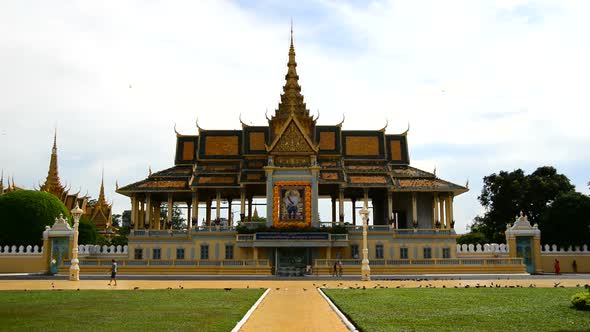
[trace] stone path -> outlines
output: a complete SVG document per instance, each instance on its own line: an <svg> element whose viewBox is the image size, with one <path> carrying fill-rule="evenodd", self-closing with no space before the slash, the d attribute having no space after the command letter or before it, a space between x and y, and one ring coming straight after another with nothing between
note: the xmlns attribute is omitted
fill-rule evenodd
<svg viewBox="0 0 590 332"><path fill-rule="evenodd" d="M246 332L257 331L325 331L344 332L348 330L336 314L321 296L315 287L308 288L294 285L289 287L279 288L272 288L266 297L245 324L240 331Z"/></svg>

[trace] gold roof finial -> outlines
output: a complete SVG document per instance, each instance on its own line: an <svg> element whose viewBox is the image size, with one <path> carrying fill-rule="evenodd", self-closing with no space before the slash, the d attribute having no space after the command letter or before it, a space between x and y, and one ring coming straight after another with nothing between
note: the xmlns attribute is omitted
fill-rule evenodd
<svg viewBox="0 0 590 332"><path fill-rule="evenodd" d="M50 163L47 177L45 183L41 186L40 190L48 192L53 194L57 197L61 197L64 191L64 187L61 183L59 178L58 169L57 143L57 128L55 128L54 135L54 140L50 159Z"/></svg>
<svg viewBox="0 0 590 332"><path fill-rule="evenodd" d="M104 190L104 165L102 169L102 174L100 190L99 193L98 204L101 204L106 205L106 202Z"/></svg>

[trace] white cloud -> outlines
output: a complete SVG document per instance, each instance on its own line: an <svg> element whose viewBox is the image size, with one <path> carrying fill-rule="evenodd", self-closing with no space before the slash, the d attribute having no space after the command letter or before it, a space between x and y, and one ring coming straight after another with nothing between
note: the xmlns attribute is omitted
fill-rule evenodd
<svg viewBox="0 0 590 332"><path fill-rule="evenodd" d="M374 2L362 6L324 0L316 4L305 2L307 17L295 17L295 35L299 75L308 107L315 113L319 108L321 124L337 123L346 114L344 129L379 129L389 119L389 132L402 132L410 121L410 152L415 164L430 170L436 165L441 177L461 184L469 177L473 191L456 199L457 229L461 231L480 210L476 198L481 188L481 177L501 169L526 168L528 172L541 165L555 165L573 179L579 190L587 191L588 175L580 173L590 156L588 128L590 103L585 90L590 72L590 46L584 42L590 24L585 17L589 5L583 2L478 1ZM245 9L232 2L63 2L21 1L2 2L0 10L0 142L1 168L15 177L17 184L29 187L45 179L54 125L58 126L61 179L97 196L101 167L105 167L107 194L118 212L128 207L128 199L114 193L115 178L122 184L138 181L147 174L148 164L155 170L172 166L174 153L173 123L183 133L196 132L195 118L204 129L239 128L238 114L246 121L264 125L264 111L274 112L282 88L287 59L289 12L281 9L282 2L269 2L260 7ZM452 147L469 147L469 153L452 154Z"/></svg>

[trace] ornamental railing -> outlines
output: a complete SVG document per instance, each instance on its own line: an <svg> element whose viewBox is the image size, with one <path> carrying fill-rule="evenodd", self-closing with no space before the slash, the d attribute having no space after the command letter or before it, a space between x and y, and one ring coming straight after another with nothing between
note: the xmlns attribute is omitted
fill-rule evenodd
<svg viewBox="0 0 590 332"><path fill-rule="evenodd" d="M155 267L162 266L169 267L180 266L184 267L215 266L223 267L228 266L234 267L247 266L260 266L264 267L269 266L269 259L247 260L183 260L179 259L161 260L148 259L142 260L137 260L123 259L117 261L119 267L124 266L134 267L137 266L151 266ZM111 267L112 262L111 260L99 259L80 259L79 266ZM70 266L70 261L64 261L63 266Z"/></svg>
<svg viewBox="0 0 590 332"><path fill-rule="evenodd" d="M348 234L339 234L319 233L315 233L275 233L286 238L274 237L269 237L268 235L273 233L236 234L236 241L239 242L266 241L348 241ZM303 235L303 237L299 238L292 237L298 235ZM310 238L305 238L305 235L310 235ZM322 238L318 238L318 236L322 236Z"/></svg>
<svg viewBox="0 0 590 332"><path fill-rule="evenodd" d="M522 258L485 258L481 259L461 258L455 259L370 259L370 266L406 266L411 265L415 266L452 265L477 265L481 266L516 265L522 265ZM336 263L340 261L343 266L361 266L361 259L316 259L314 262L316 267L320 267L324 266L331 267Z"/></svg>

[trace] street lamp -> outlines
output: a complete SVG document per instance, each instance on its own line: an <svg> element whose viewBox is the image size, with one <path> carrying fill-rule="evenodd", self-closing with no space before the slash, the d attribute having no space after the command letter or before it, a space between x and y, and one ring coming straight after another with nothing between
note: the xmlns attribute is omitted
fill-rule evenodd
<svg viewBox="0 0 590 332"><path fill-rule="evenodd" d="M370 269L368 255L367 233L368 223L368 219L369 211L366 207L362 209L358 212L362 215L361 216L363 223L363 229L362 233L363 237L362 262L361 267L361 281L370 281Z"/></svg>
<svg viewBox="0 0 590 332"><path fill-rule="evenodd" d="M83 210L79 208L77 203L75 208L70 211L74 219L74 233L72 253L72 258L70 266L70 276L69 281L80 281L79 274L80 270L79 266L78 253L78 234L79 222L80 218L84 212Z"/></svg>

